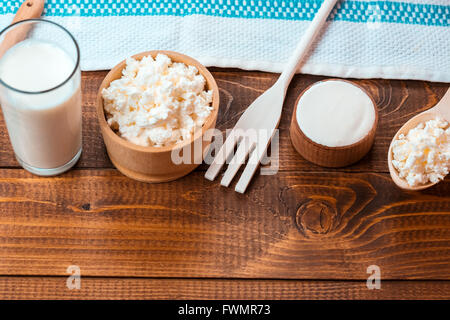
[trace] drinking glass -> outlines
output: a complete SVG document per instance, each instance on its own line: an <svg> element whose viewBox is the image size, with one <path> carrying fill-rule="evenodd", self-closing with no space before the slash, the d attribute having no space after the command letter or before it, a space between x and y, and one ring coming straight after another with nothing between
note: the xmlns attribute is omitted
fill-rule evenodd
<svg viewBox="0 0 450 320"><path fill-rule="evenodd" d="M79 160L82 150L82 136L81 129L82 123L81 100L81 74L79 65L80 57L79 47L75 39L68 30L56 23L41 19L29 19L12 24L0 32L0 103L11 143L17 160L23 168L34 174L45 176L57 175L71 168ZM40 52L39 56L29 43L46 43L52 48L63 50L71 59L74 65L61 65L65 60L51 59L51 70L42 70L42 79L49 76L50 71L57 74L60 70L73 70L60 75L64 80L54 86L40 90L22 90L16 85L8 84L7 80L2 77L3 71L13 66L7 55L17 46L26 44L30 51L20 57L25 59L32 54L37 63L42 62L37 68L45 65L44 60L48 63L50 55ZM27 80L27 70L19 66L18 70L19 82Z"/></svg>

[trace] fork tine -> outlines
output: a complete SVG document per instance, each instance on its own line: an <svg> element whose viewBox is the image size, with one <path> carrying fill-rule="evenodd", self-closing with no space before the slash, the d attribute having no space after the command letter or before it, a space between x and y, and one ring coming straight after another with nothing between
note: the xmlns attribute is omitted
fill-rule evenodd
<svg viewBox="0 0 450 320"><path fill-rule="evenodd" d="M253 149L256 144L254 142L248 143L248 139L243 138L240 143L236 153L233 158L229 164L227 169L225 172L221 181L222 186L228 187L233 178L236 174L243 163L244 163L247 156Z"/></svg>
<svg viewBox="0 0 450 320"><path fill-rule="evenodd" d="M234 150L235 145L238 141L238 136L235 129L233 129L227 138L225 142L221 147L218 152L205 174L205 178L211 181L213 181L223 166L230 155Z"/></svg>
<svg viewBox="0 0 450 320"><path fill-rule="evenodd" d="M240 193L244 193L256 170L259 166L262 158L263 157L268 146L265 147L265 148L260 145L254 148L249 157L248 162L237 184L236 183L235 191Z"/></svg>

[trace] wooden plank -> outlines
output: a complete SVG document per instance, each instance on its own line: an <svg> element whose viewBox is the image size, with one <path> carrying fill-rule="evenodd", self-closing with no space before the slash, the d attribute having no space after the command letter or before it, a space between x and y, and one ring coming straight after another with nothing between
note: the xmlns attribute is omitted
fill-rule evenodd
<svg viewBox="0 0 450 320"><path fill-rule="evenodd" d="M64 275L68 265L79 265L83 275L94 276L272 278L277 279L366 279L368 265L379 265L383 279L450 279L450 180L446 181L426 191L414 193L398 190L386 174L362 173L321 173L283 172L273 176L261 176L254 179L247 193L242 195L205 180L199 171L175 182L159 184L138 183L123 176L114 170L75 170L55 178L40 178L18 169L1 169L0 174L0 275Z"/></svg>
<svg viewBox="0 0 450 320"><path fill-rule="evenodd" d="M334 171L355 171L384 172L388 171L386 160L388 147L391 139L395 133L407 119L420 112L433 106L443 96L449 84L430 83L418 81L360 80L354 81L367 89L375 99L380 113L379 126L373 150L361 162L349 167ZM221 99L218 127L223 130L231 128L248 105L274 82L278 75L259 72L236 71L223 69L213 69L213 74L217 81L220 89ZM112 166L107 156L100 133L95 112L95 99L98 88L107 72L83 72L83 156L76 167L83 168L111 168ZM309 85L325 77L305 75L299 75L295 77L288 93L280 125L280 170L317 171L327 171L327 170L311 164L300 157L292 147L289 137L289 124L296 97ZM0 150L0 167L18 167L9 142L4 122L0 114L0 145L4 146ZM204 170L203 165L199 170Z"/></svg>
<svg viewBox="0 0 450 320"><path fill-rule="evenodd" d="M321 281L307 280L303 281L291 280L241 280L219 279L173 279L123 278L81 278L80 289L69 290L66 285L67 277L0 277L0 299L4 300L9 299L104 299L165 299L169 300L186 299L208 299L227 300L232 299L247 300L318 300L363 299L367 300L386 299L450 299L450 281L382 281L380 289L369 290L364 281Z"/></svg>

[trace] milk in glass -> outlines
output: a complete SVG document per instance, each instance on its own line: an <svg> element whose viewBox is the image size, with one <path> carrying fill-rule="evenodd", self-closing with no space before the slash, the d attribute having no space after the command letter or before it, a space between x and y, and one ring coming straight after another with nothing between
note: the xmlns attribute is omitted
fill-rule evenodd
<svg viewBox="0 0 450 320"><path fill-rule="evenodd" d="M82 138L80 74L76 61L63 49L54 43L36 39L26 39L10 48L0 59L0 102L11 142L18 161L28 170L38 174L47 175L60 173L58 169L68 164L80 155ZM56 169L54 171L44 169Z"/></svg>

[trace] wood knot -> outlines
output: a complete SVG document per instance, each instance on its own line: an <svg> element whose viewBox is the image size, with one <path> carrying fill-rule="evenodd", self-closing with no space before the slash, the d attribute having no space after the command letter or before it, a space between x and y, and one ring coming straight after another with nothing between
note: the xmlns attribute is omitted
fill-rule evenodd
<svg viewBox="0 0 450 320"><path fill-rule="evenodd" d="M90 209L90 204L88 203L86 203L82 205L81 208L86 211L89 211Z"/></svg>
<svg viewBox="0 0 450 320"><path fill-rule="evenodd" d="M333 228L336 224L337 216L336 210L325 201L318 200L310 200L299 207L296 213L296 223L299 229L305 233L320 234L320 235L329 233Z"/></svg>

